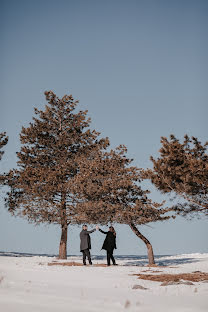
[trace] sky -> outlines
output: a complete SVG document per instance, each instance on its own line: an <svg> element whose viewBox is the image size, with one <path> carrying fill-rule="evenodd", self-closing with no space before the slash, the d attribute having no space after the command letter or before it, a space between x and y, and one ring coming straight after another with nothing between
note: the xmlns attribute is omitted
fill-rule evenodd
<svg viewBox="0 0 208 312"><path fill-rule="evenodd" d="M5 149L5 153L0 163L0 171L4 172L16 167L16 153L20 148L19 135L22 126L28 126L34 115L34 107L44 110L45 100L43 91L52 90L60 97L66 94L71 94L80 102L77 109L87 109L92 120L91 127L100 132L102 137L109 136L113 148L123 143L128 149L128 156L134 158L134 164L143 168L151 167L150 156L159 156L160 140L161 136L168 136L172 133L181 140L185 134L196 137L203 142L207 141L208 89L208 0L176 0L172 1L162 0L107 0L103 1L81 0L25 0L0 0L0 40L1 44L0 57L0 90L1 94L0 109L0 132L6 131L9 137L9 142ZM60 227L53 225L34 226L23 219L11 216L4 206L4 198L6 190L0 188L0 251L8 251L57 254L60 236ZM208 234L207 219L203 218L189 220L180 217L176 219L140 227L141 232L151 241L155 254L166 254L208 252L207 238ZM118 247L116 254L146 255L146 247L133 233L129 227L116 225ZM79 254L79 226L69 227L68 254ZM104 237L100 232L92 233L92 254L104 254L100 251ZM154 200L159 201L163 200L164 196L149 186Z"/></svg>

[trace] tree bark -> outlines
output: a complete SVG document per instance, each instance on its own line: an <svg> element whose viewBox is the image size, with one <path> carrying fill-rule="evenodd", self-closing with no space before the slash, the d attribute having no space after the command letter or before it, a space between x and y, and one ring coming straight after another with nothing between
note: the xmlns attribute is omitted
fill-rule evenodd
<svg viewBox="0 0 208 312"><path fill-rule="evenodd" d="M130 224L129 222L129 225L133 232L146 244L148 257L149 263L149 265L154 265L155 263L153 249L151 244L147 238L142 234L141 233L138 229L134 224L132 221Z"/></svg>
<svg viewBox="0 0 208 312"><path fill-rule="evenodd" d="M59 259L67 259L67 232L68 228L66 212L66 204L64 194L62 196L61 213L61 236L59 248Z"/></svg>
<svg viewBox="0 0 208 312"><path fill-rule="evenodd" d="M67 231L68 227L67 224L62 224L61 229L61 238L59 248L59 259L67 259Z"/></svg>

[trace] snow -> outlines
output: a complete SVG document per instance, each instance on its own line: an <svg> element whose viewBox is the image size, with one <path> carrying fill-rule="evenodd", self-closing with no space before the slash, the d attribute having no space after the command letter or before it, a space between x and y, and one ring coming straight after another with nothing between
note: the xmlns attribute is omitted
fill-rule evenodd
<svg viewBox="0 0 208 312"><path fill-rule="evenodd" d="M148 268L146 265L148 260L144 257L133 257L129 256L117 257L118 266L103 267L91 266L48 266L48 263L53 261L62 262L54 257L41 256L19 255L12 253L0 253L0 311L9 312L27 311L34 312L40 311L49 312L57 311L78 312L102 312L139 311L144 312L155 311L162 312L166 311L189 312L208 311L208 283L204 282L192 283L195 285L177 285L161 286L161 282L156 282L138 279L134 274L144 273ZM153 271L162 271L154 274L167 273L187 273L195 271L208 272L208 253L204 254L196 253L171 256L160 256L156 257L156 262L162 267L154 267L150 269ZM94 257L93 263L105 263L105 259L101 257ZM81 257L68 257L68 261L72 261L81 262ZM138 285L148 289L133 289L134 285Z"/></svg>

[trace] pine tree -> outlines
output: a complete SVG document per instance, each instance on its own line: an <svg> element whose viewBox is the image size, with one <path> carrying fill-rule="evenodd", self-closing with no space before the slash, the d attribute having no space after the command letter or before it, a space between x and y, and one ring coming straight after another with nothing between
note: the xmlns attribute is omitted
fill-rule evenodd
<svg viewBox="0 0 208 312"><path fill-rule="evenodd" d="M161 142L162 146L159 152L161 156L156 159L150 158L153 164L153 169L148 169L143 172L143 177L150 179L153 184L163 193L166 193L176 195L178 199L184 200L173 207L183 216L201 213L208 214L208 155L207 151L208 141L203 145L197 138L193 137L191 138L187 135L184 136L184 140L182 143L173 135L171 135L169 140L165 137L161 137Z"/></svg>
<svg viewBox="0 0 208 312"><path fill-rule="evenodd" d="M157 221L161 221L169 219L172 215L167 215L168 209L162 207L164 203L159 204L152 201L148 198L148 190L144 191L141 187L141 175L140 170L136 167L130 166L132 160L127 158L125 146L119 146L116 150L106 151L100 151L94 154L93 159L84 160L80 164L80 172L70 181L73 192L78 198L80 210L84 213L79 215L82 219L82 222L93 223L106 224L114 222L129 225L132 230L145 244L147 248L149 263L151 265L155 263L153 249L151 244L147 238L140 232L137 226Z"/></svg>
<svg viewBox="0 0 208 312"><path fill-rule="evenodd" d="M8 142L8 136L6 136L6 132L2 132L1 134L0 132L0 159L1 161L3 154L4 156L4 151L2 149ZM3 184L5 178L4 175L3 176L0 172L0 185Z"/></svg>
<svg viewBox="0 0 208 312"><path fill-rule="evenodd" d="M8 136L6 136L6 132L2 132L1 134L0 132L0 160L1 160L4 153L5 152L1 150L8 142Z"/></svg>
<svg viewBox="0 0 208 312"><path fill-rule="evenodd" d="M59 258L65 259L67 255L67 232L69 224L77 223L79 212L76 202L76 199L71 191L69 181L79 173L79 163L80 159L87 159L93 150L105 149L109 144L108 139L98 139L99 133L95 131L91 131L89 127L91 120L86 117L87 111L74 112L79 101L75 101L71 95L66 95L60 99L51 91L45 93L47 104L44 111L35 108L35 114L36 116L27 128L23 127L20 135L21 149L17 154L18 158L18 169L10 171L7 176L7 183L10 188L6 200L7 207L12 214L27 218L31 222L36 224L45 223L52 223L61 225L61 236L59 250Z"/></svg>

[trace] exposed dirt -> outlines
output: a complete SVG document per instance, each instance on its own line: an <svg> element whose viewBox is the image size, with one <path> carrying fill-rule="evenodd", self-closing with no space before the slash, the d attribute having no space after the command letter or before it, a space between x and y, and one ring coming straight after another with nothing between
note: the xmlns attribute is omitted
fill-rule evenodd
<svg viewBox="0 0 208 312"><path fill-rule="evenodd" d="M83 266L83 264L82 263L74 262L50 262L52 263L48 263L48 266L60 265L61 266ZM107 265L105 264L94 264L91 266L102 267L107 267ZM88 265L88 264L85 266L90 266L92 265Z"/></svg>
<svg viewBox="0 0 208 312"><path fill-rule="evenodd" d="M133 289L137 289L146 290L149 289L140 285L135 285L131 288Z"/></svg>
<svg viewBox="0 0 208 312"><path fill-rule="evenodd" d="M180 284L186 285L190 285L188 286L194 285L192 282L188 281L181 280L176 282L174 281L167 281L161 282L163 283L159 286L163 286L178 285L182 285Z"/></svg>
<svg viewBox="0 0 208 312"><path fill-rule="evenodd" d="M156 274L158 275L152 274L133 274L134 276L138 276L139 279L149 280L153 281L162 282L178 282L181 280L189 281L193 282L208 281L208 273L198 271L196 272L189 273L173 274Z"/></svg>
<svg viewBox="0 0 208 312"><path fill-rule="evenodd" d="M151 270L149 269L147 270L140 271L143 273L144 272L155 273L159 273L164 271L155 270Z"/></svg>
<svg viewBox="0 0 208 312"><path fill-rule="evenodd" d="M164 265L160 265L154 264L156 265L147 265L144 267L150 268L150 269L155 267L156 268L177 268L177 266L172 266Z"/></svg>

